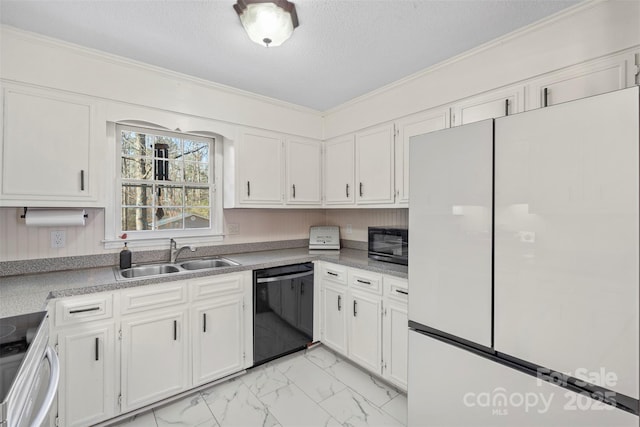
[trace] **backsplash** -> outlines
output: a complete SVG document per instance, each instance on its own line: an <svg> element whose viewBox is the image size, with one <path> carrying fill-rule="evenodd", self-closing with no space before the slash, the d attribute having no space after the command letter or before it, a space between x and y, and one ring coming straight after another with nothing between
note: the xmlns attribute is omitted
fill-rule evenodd
<svg viewBox="0 0 640 427"><path fill-rule="evenodd" d="M313 225L337 225L341 227L341 239L366 242L367 238L367 225L406 225L408 221L408 209L294 209L230 209L224 211L225 232L230 224L237 224L238 233L226 235L223 244L235 244L302 239L308 238L309 227ZM84 227L26 227L20 217L23 212L21 208L0 208L0 261L10 261L116 253L120 249L106 250L103 246L105 217L103 209L87 209L88 218ZM66 234L65 248L50 248L50 232L55 230L64 230ZM347 227L350 223L352 232L347 234Z"/></svg>

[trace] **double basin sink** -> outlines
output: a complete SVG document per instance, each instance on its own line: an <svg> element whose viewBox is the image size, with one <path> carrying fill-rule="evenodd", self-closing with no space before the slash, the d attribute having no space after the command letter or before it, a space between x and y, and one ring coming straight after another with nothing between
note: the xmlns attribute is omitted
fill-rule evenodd
<svg viewBox="0 0 640 427"><path fill-rule="evenodd" d="M121 280L169 275L170 274L182 273L216 269L240 265L239 263L222 257L213 257L211 258L189 260L178 263L169 263L157 264L139 265L126 269L121 270L116 267L114 268L117 280Z"/></svg>

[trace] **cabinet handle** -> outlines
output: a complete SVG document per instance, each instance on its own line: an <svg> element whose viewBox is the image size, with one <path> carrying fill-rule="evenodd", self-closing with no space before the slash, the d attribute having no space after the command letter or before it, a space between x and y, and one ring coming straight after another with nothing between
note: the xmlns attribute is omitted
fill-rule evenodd
<svg viewBox="0 0 640 427"><path fill-rule="evenodd" d="M85 189L85 175L84 170L81 170L80 173L80 177L81 191L84 191Z"/></svg>
<svg viewBox="0 0 640 427"><path fill-rule="evenodd" d="M338 307L338 311L341 311L341 297L342 296L338 295L337 303Z"/></svg>
<svg viewBox="0 0 640 427"><path fill-rule="evenodd" d="M95 340L95 360L98 361L99 361L99 337L96 337Z"/></svg>
<svg viewBox="0 0 640 427"><path fill-rule="evenodd" d="M250 197L250 181L247 181L247 197Z"/></svg>
<svg viewBox="0 0 640 427"><path fill-rule="evenodd" d="M543 107L547 107L548 105L548 88L544 88L543 93Z"/></svg>
<svg viewBox="0 0 640 427"><path fill-rule="evenodd" d="M360 197L363 197L363 184L361 181L359 184L359 191Z"/></svg>
<svg viewBox="0 0 640 427"><path fill-rule="evenodd" d="M203 313L203 332L207 333L206 332L207 328L207 320L206 313Z"/></svg>
<svg viewBox="0 0 640 427"><path fill-rule="evenodd" d="M349 185L347 182L346 187L346 197L349 198Z"/></svg>
<svg viewBox="0 0 640 427"><path fill-rule="evenodd" d="M333 276L337 277L338 275L339 274L329 271L327 271L327 274Z"/></svg>
<svg viewBox="0 0 640 427"><path fill-rule="evenodd" d="M506 99L505 102L505 116L508 116L509 114L509 99Z"/></svg>
<svg viewBox="0 0 640 427"><path fill-rule="evenodd" d="M174 341L177 341L177 320L174 320L173 323L173 329Z"/></svg>
<svg viewBox="0 0 640 427"><path fill-rule="evenodd" d="M358 279L356 279L356 283L357 282L362 284L371 285L371 282L370 281L366 281Z"/></svg>
<svg viewBox="0 0 640 427"><path fill-rule="evenodd" d="M353 302L353 314L355 318L357 315L357 302L355 299Z"/></svg>
<svg viewBox="0 0 640 427"><path fill-rule="evenodd" d="M100 307L92 307L90 308L78 309L74 310L70 310L69 313L70 314L84 313L87 312L96 311L100 310Z"/></svg>
<svg viewBox="0 0 640 427"><path fill-rule="evenodd" d="M296 188L294 183L292 186L293 193L293 197L295 200L296 194Z"/></svg>
<svg viewBox="0 0 640 427"><path fill-rule="evenodd" d="M397 289L396 288L396 292L404 295L408 295L408 292L403 290Z"/></svg>

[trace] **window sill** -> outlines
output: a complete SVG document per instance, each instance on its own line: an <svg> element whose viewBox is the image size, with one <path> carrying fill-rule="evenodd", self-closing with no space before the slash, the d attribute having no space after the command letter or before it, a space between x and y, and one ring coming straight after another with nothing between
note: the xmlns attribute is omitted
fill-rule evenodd
<svg viewBox="0 0 640 427"><path fill-rule="evenodd" d="M156 237L148 237L132 236L125 239L111 239L102 241L105 249L122 249L126 240L128 248L161 249L168 249L170 239L174 238L179 245L191 245L202 246L210 244L218 244L224 240L224 235L210 235L206 236L178 236Z"/></svg>

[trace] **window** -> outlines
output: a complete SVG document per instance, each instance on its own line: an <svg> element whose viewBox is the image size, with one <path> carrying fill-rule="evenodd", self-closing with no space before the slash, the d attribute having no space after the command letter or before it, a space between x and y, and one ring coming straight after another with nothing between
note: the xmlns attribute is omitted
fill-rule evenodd
<svg viewBox="0 0 640 427"><path fill-rule="evenodd" d="M215 188L214 177L214 139L146 128L118 125L116 129L116 140L119 145L120 171L120 231L129 235L150 235L165 231L174 235L189 235L210 234L215 230L213 216L215 199L212 192Z"/></svg>

